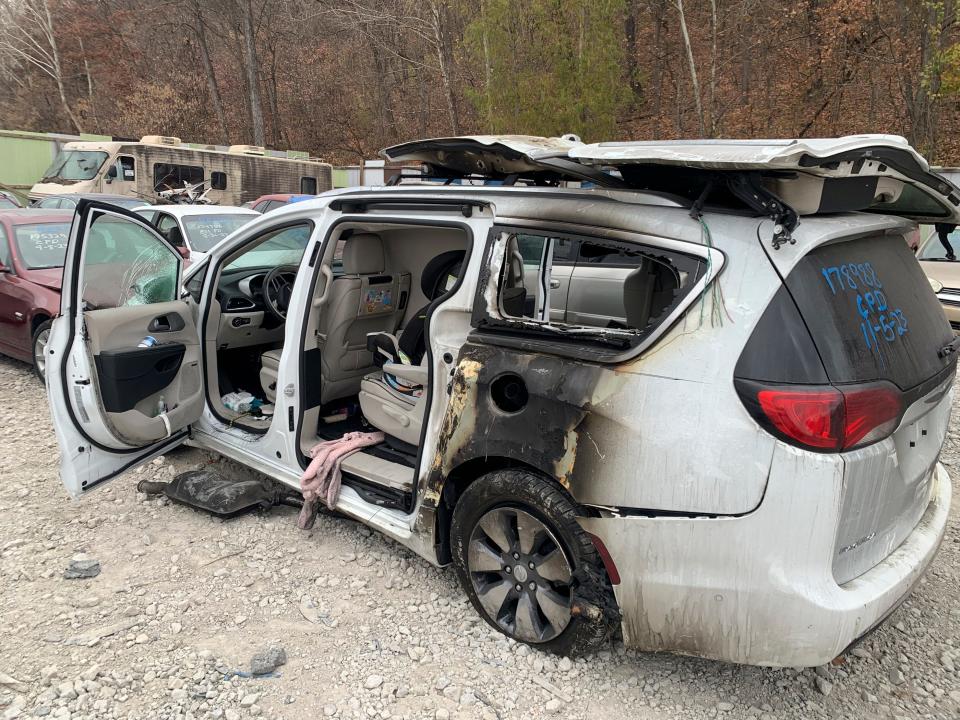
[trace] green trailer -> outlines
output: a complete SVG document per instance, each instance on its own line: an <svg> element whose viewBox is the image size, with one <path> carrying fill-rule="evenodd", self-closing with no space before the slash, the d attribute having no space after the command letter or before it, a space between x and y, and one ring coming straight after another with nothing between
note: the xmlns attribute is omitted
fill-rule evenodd
<svg viewBox="0 0 960 720"><path fill-rule="evenodd" d="M109 136L88 134L76 135L9 130L0 130L0 188L14 193L25 203L29 189L41 179L45 170L50 166L53 159L66 143L81 140L111 140Z"/></svg>

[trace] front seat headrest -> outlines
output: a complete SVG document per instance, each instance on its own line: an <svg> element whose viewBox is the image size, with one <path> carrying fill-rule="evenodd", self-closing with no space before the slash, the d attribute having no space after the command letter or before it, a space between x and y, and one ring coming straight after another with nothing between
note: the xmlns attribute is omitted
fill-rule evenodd
<svg viewBox="0 0 960 720"><path fill-rule="evenodd" d="M167 233L167 238L170 244L177 248L185 246L184 238L179 226L174 225L170 227Z"/></svg>
<svg viewBox="0 0 960 720"><path fill-rule="evenodd" d="M441 296L452 285L451 278L454 282L459 275L465 255L465 250L454 250L442 253L429 261L421 275L421 288L427 299L431 301Z"/></svg>
<svg viewBox="0 0 960 720"><path fill-rule="evenodd" d="M383 245L380 236L372 233L358 233L352 235L345 240L342 256L342 264L344 275L361 275L382 273L385 267Z"/></svg>

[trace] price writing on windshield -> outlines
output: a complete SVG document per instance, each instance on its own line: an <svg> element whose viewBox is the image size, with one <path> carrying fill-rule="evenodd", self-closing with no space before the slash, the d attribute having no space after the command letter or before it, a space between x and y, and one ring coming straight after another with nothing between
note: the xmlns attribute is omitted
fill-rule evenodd
<svg viewBox="0 0 960 720"><path fill-rule="evenodd" d="M822 268L821 272L833 295L848 295L854 303L860 320L860 326L864 341L870 351L879 355L881 343L893 343L908 332L908 321L900 308L891 308L885 295L880 278L870 263L852 263Z"/></svg>
<svg viewBox="0 0 960 720"><path fill-rule="evenodd" d="M39 250L60 250L66 248L67 240L66 236L62 233L56 232L31 232L29 235L30 242Z"/></svg>

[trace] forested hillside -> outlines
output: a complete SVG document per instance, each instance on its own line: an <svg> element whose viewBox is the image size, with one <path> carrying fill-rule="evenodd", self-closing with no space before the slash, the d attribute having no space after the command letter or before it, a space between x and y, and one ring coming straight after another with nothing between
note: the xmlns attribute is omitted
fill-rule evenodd
<svg viewBox="0 0 960 720"><path fill-rule="evenodd" d="M919 0L525 0L0 0L0 127L91 132L130 137L159 133L210 143L250 143L307 150L335 162L355 162L394 142L423 136L472 133L580 134L585 140L736 136L810 136L868 132L902 133L937 163L960 163L960 47L954 1Z"/></svg>

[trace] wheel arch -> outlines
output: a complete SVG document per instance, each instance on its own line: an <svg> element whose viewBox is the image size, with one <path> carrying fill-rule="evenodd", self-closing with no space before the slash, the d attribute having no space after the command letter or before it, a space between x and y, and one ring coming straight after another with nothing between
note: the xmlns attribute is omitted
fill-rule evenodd
<svg viewBox="0 0 960 720"><path fill-rule="evenodd" d="M52 316L44 310L40 310L33 314L30 324L30 335L31 339L39 326L45 322L52 319Z"/></svg>
<svg viewBox="0 0 960 720"><path fill-rule="evenodd" d="M553 484L577 504L569 491L558 479L535 465L523 460L507 456L483 456L472 458L456 466L445 478L436 514L435 543L438 561L443 565L452 561L450 534L453 512L457 502L465 489L488 473L504 469L525 469Z"/></svg>

